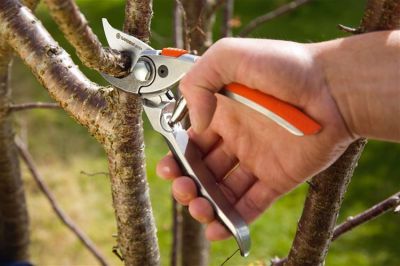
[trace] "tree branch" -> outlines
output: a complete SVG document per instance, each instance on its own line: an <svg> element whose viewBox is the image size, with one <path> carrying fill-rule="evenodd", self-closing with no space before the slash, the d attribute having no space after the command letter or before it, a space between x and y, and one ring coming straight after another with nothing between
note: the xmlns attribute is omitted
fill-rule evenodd
<svg viewBox="0 0 400 266"><path fill-rule="evenodd" d="M17 0L2 0L0 3L0 34L19 55L24 62L29 66L38 79L56 101L81 124L87 127L92 135L94 135L99 141L103 143L107 141L106 137L112 125L111 117L114 106L111 95L114 93L114 89L101 87L87 79L73 62L67 53L54 40L35 17L28 8L21 6Z"/></svg>
<svg viewBox="0 0 400 266"><path fill-rule="evenodd" d="M392 209L396 208L396 206L400 204L400 191L385 200L375 205L361 213L353 217L349 217L346 221L339 225L335 227L334 233L332 239L333 242L335 240L345 233L364 223L365 223L383 214Z"/></svg>
<svg viewBox="0 0 400 266"><path fill-rule="evenodd" d="M356 227L376 218L381 215L393 209L395 209L398 204L400 204L400 191L390 197L355 216L352 216L346 219L346 221L341 224L336 226L333 233L332 242L339 238L342 235L348 232ZM287 262L287 258L280 259L276 258L271 260L272 266L280 266Z"/></svg>
<svg viewBox="0 0 400 266"><path fill-rule="evenodd" d="M9 112L14 112L26 110L35 109L59 109L62 107L57 103L48 103L38 102L34 102L32 103L13 104L12 103L9 107Z"/></svg>
<svg viewBox="0 0 400 266"><path fill-rule="evenodd" d="M127 75L130 67L130 56L108 48L103 48L97 37L93 32L84 16L80 11L74 0L44 0L49 9L51 15L56 22L66 38L73 46L76 50L81 61L87 66L101 72L118 77Z"/></svg>
<svg viewBox="0 0 400 266"><path fill-rule="evenodd" d="M7 263L14 261L28 261L29 257L28 251L29 243L29 217L25 197L25 193L23 183L21 176L17 150L14 143L14 137L13 122L8 114L11 97L10 77L11 67L11 50L5 45L0 45L0 264Z"/></svg>
<svg viewBox="0 0 400 266"><path fill-rule="evenodd" d="M383 10L378 24L376 30L381 30L398 29L400 26L400 1L398 0L386 0L383 6Z"/></svg>
<svg viewBox="0 0 400 266"><path fill-rule="evenodd" d="M23 144L19 138L15 138L15 143L19 153L29 170L37 185L41 191L47 199L51 206L53 210L62 223L73 233L97 260L101 265L108 265L104 257L97 248L81 229L76 225L68 215L64 213L60 206L57 202L53 194L39 173L31 155L28 150L25 144Z"/></svg>
<svg viewBox="0 0 400 266"><path fill-rule="evenodd" d="M299 222L295 238L287 260L285 265L289 266L294 265L322 265L327 253L340 207L346 190L352 176L358 160L367 140L361 139L352 144L336 162L326 170L311 179L312 186L309 187L309 191L304 206L303 212Z"/></svg>
<svg viewBox="0 0 400 266"><path fill-rule="evenodd" d="M283 5L272 11L265 14L254 19L239 32L238 36L242 37L246 37L247 36L254 30L258 27L267 22L277 17L285 14L296 9L301 6L310 2L312 1L310 0L295 0L287 4Z"/></svg>
<svg viewBox="0 0 400 266"><path fill-rule="evenodd" d="M226 0L224 5L223 8L223 17L221 27L221 36L224 37L228 37L232 36L232 32L231 21L233 17L234 5L234 0Z"/></svg>
<svg viewBox="0 0 400 266"><path fill-rule="evenodd" d="M160 257L157 240L155 222L153 217L145 168L144 146L142 112L142 99L135 94L118 91L115 100L118 104L118 108L114 114L113 120L115 124L113 128L113 133L110 137L110 146L106 147L109 163L109 169L114 207L116 215L118 234L118 246L126 265L159 265ZM126 15L124 27L125 31L135 35L143 40L148 40L150 35L151 5L151 0L127 0L126 5Z"/></svg>
<svg viewBox="0 0 400 266"><path fill-rule="evenodd" d="M136 0L138 1L130 0L126 0L125 13L124 31L129 34L135 36L145 42L150 42L150 28L151 20L153 15L152 4L152 0Z"/></svg>

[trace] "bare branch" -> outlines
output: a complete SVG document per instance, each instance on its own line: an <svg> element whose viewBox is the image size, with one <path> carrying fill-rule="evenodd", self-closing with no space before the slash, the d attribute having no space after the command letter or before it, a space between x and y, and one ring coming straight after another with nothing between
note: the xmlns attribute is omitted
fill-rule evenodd
<svg viewBox="0 0 400 266"><path fill-rule="evenodd" d="M348 232L356 227L376 218L381 215L393 209L395 209L398 204L400 204L400 192L399 192L382 201L368 209L357 215L353 217L353 216L346 219L346 221L341 224L336 226L333 234L332 241L334 241L344 234ZM288 258L278 259L280 258L275 258L270 261L273 266L279 266L284 265Z"/></svg>
<svg viewBox="0 0 400 266"><path fill-rule="evenodd" d="M16 138L15 141L16 146L21 157L25 163L39 188L49 202L53 210L62 223L75 235L88 250L97 260L101 265L108 265L104 257L97 248L88 237L71 219L61 208L50 189L44 181L38 171L33 159L26 146L22 142L19 138Z"/></svg>
<svg viewBox="0 0 400 266"><path fill-rule="evenodd" d="M152 0L126 0L125 13L124 31L130 34L135 36L145 42L149 42L150 38L150 23L153 15L152 4Z"/></svg>
<svg viewBox="0 0 400 266"><path fill-rule="evenodd" d="M180 11L182 16L183 32L183 45L186 51L191 51L191 47L190 30L188 24L188 20L187 16L186 11L181 1L182 0L175 0L175 2L177 6Z"/></svg>
<svg viewBox="0 0 400 266"><path fill-rule="evenodd" d="M357 34L360 33L360 29L358 28L354 28L350 27L340 24L337 25L337 26L339 30L349 33L353 34Z"/></svg>
<svg viewBox="0 0 400 266"><path fill-rule="evenodd" d="M340 207L346 190L365 144L367 140L361 139L352 144L336 162L326 170L314 177L311 181L314 186L310 186L309 191L304 206L303 212L299 222L295 238L286 263L284 265L322 265L327 253Z"/></svg>
<svg viewBox="0 0 400 266"><path fill-rule="evenodd" d="M400 191L385 200L379 203L359 214L353 217L349 217L346 221L339 225L335 227L333 236L332 241L335 240L345 233L364 223L373 219L385 213L390 210L395 208L400 202Z"/></svg>
<svg viewBox="0 0 400 266"><path fill-rule="evenodd" d="M174 46L178 48L183 48L183 42L182 38L183 34L182 23L183 23L182 18L182 11L184 11L181 3L179 0L175 0L174 2L173 17L173 33L174 37L173 38L174 42Z"/></svg>
<svg viewBox="0 0 400 266"><path fill-rule="evenodd" d="M56 22L66 38L73 46L75 48L80 59L85 65L98 71L113 75L117 77L127 75L130 65L130 57L126 54L121 54L120 52L107 48L103 48L97 37L93 32L84 16L80 11L74 0L45 0L51 15Z"/></svg>
<svg viewBox="0 0 400 266"><path fill-rule="evenodd" d="M12 54L12 50L7 48L7 45L0 45L3 49L0 48L0 264L12 261L29 261L29 255L28 250L30 241L29 232L29 218L25 196L25 192L20 170L20 166L18 158L18 152L14 143L14 137L13 122L8 114L9 106L11 99L10 75L12 62L10 59Z"/></svg>
<svg viewBox="0 0 400 266"><path fill-rule="evenodd" d="M213 15L214 16L218 9L225 4L225 3L230 0L213 0L215 1L210 3L206 3L204 4L209 6L207 7L208 11L206 15L206 19L210 19Z"/></svg>
<svg viewBox="0 0 400 266"><path fill-rule="evenodd" d="M312 1L310 0L295 0L287 4L283 5L276 9L254 19L247 25L242 29L238 35L238 36L243 37L247 36L254 30L261 25L277 17L285 14L296 9L301 6L310 2Z"/></svg>
<svg viewBox="0 0 400 266"><path fill-rule="evenodd" d="M48 103L38 102L34 102L32 103L13 104L12 103L9 107L9 112L14 112L26 110L35 109L59 109L62 107L57 103Z"/></svg>
<svg viewBox="0 0 400 266"><path fill-rule="evenodd" d="M101 171L99 172L89 173L82 170L81 172L80 170L80 174L92 177L93 176L103 175L107 177L109 176L109 173L107 172Z"/></svg>
<svg viewBox="0 0 400 266"><path fill-rule="evenodd" d="M144 151L143 122L141 117L142 109L142 100L139 95L118 91L115 98L118 106L114 113L113 121L115 121L113 128L113 134L109 136L111 145L105 148L108 156L110 177L114 207L116 216L118 233L118 248L126 265L159 265L160 257L156 232L156 228L151 206L148 183L146 177ZM150 35L151 5L151 0L127 0L126 13L127 11L124 29L131 34L138 36L144 40L148 40Z"/></svg>
<svg viewBox="0 0 400 266"><path fill-rule="evenodd" d="M232 32L231 21L233 17L234 4L234 0L226 0L224 5L223 8L223 16L221 28L221 36L224 37L228 37L232 36Z"/></svg>
<svg viewBox="0 0 400 266"><path fill-rule="evenodd" d="M365 8L363 17L360 24L360 28L359 30L361 33L371 31L373 31L377 29L383 9L383 6L386 0L367 0L366 6Z"/></svg>
<svg viewBox="0 0 400 266"><path fill-rule="evenodd" d="M56 101L80 123L88 128L91 134L98 138L100 142L108 141L104 137L112 126L111 118L113 105L109 96L115 91L113 89L101 87L87 79L73 62L67 53L54 40L35 17L28 8L21 6L17 0L2 0L0 3L0 35L18 53L21 58L31 69L38 79Z"/></svg>

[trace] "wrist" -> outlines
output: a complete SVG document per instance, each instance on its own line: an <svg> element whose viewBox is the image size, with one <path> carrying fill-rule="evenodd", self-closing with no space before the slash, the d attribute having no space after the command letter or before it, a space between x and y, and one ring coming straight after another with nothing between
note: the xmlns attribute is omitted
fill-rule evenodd
<svg viewBox="0 0 400 266"><path fill-rule="evenodd" d="M307 46L313 59L314 64L320 74L322 82L321 89L327 90L335 104L338 112L351 138L356 139L360 137L360 135L355 122L358 119L354 116L355 112L355 106L351 104L351 90L349 90L348 77L346 71L340 65L344 63L344 51L340 48L340 44L343 39L334 40L318 43L307 44Z"/></svg>

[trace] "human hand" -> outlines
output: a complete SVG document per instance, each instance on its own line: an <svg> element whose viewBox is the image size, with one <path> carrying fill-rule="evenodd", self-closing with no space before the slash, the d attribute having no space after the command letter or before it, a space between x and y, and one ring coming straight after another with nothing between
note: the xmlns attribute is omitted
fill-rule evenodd
<svg viewBox="0 0 400 266"><path fill-rule="evenodd" d="M275 200L312 176L326 168L337 158L354 139L348 130L339 110L326 83L324 74L315 59L313 46L281 41L246 39L223 39L210 48L181 81L180 88L187 101L192 125L189 134L203 154L205 164L213 173L222 191L246 221L251 222L263 212ZM292 104L298 107L321 124L323 129L316 135L300 137L294 136L261 114L239 103L215 93L226 84L236 82L261 91ZM199 196L194 182L189 178L183 176L171 154L158 163L157 172L161 177L173 180L172 189L174 197L183 205L188 205L191 215L200 222L208 224L206 233L207 239L214 240L226 238L230 233L215 219L213 209L207 200Z"/></svg>

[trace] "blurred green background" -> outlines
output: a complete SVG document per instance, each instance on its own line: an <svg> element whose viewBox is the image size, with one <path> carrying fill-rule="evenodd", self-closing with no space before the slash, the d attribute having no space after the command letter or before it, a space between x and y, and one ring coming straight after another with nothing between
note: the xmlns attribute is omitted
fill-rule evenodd
<svg viewBox="0 0 400 266"><path fill-rule="evenodd" d="M123 265L111 251L116 242L112 236L116 231L108 177L102 174L90 176L81 173L107 172L107 161L101 146L80 126L61 110L36 110L20 112L14 115L16 128L23 139L27 141L41 172L52 189L63 208L100 248L112 265ZM317 0L266 24L254 31L251 37L280 39L304 42L316 42L346 36L335 27L339 23L350 26L357 26L362 14L365 2L360 0ZM31 220L31 261L38 265L96 265L95 261L75 237L58 220L28 174L27 169L23 168L24 177ZM364 152L344 202L339 221L350 215L354 215L399 190L400 170L400 145L371 141ZM327 258L327 265L400 265L400 215L387 214L363 226L334 242ZM288 253L302 208L307 186L303 185L280 200L251 226L253 245L250 257L245 260L236 255L225 265L262 265L275 256L283 257ZM162 139L153 133L146 121L145 130L148 179L151 186L151 195L158 228L158 233L163 265L168 265L171 242L171 205L169 184L159 179L155 173L155 164L168 150ZM106 17L114 27L121 27L124 14L124 0L78 0L79 5L89 21L90 25L105 45L105 40L101 26L101 18ZM16 58L12 80L14 101L19 103L30 101L51 101L46 91L42 88L23 64ZM152 24L152 45L159 48L172 45L172 0L154 0L154 16ZM275 8L289 0L236 0L235 17L243 26L253 18ZM37 13L47 29L72 56L75 62L79 63L71 46L67 43L49 16L45 7L40 5ZM234 240L211 244L211 265L220 265L236 248ZM105 84L98 73L81 66L82 70L94 81ZM218 16L216 23L215 37L219 36L218 27L220 20Z"/></svg>

